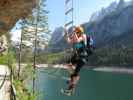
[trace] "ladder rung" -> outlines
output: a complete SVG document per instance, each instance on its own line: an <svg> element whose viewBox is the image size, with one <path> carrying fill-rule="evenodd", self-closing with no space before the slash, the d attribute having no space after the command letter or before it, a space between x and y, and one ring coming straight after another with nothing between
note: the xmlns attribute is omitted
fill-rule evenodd
<svg viewBox="0 0 133 100"><path fill-rule="evenodd" d="M73 21L71 21L67 23L66 22L65 27L66 27L73 23Z"/></svg>
<svg viewBox="0 0 133 100"><path fill-rule="evenodd" d="M70 0L66 0L65 3L65 4L69 4L67 3L70 2Z"/></svg>
<svg viewBox="0 0 133 100"><path fill-rule="evenodd" d="M66 15L74 10L72 9L74 8L70 8L69 10L65 12L65 16Z"/></svg>

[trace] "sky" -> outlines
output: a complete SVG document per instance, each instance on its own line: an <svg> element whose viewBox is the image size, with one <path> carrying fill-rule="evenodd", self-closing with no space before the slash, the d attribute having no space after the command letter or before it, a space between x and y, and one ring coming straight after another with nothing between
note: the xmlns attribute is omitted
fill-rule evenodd
<svg viewBox="0 0 133 100"><path fill-rule="evenodd" d="M109 6L111 2L116 1L118 2L120 0L74 0L74 25L79 25L85 22L88 22L90 17L94 12L98 11L103 7L105 8ZM48 16L49 20L49 27L51 31L54 31L55 28L62 26L64 26L65 22L65 17L66 19L65 14L65 0L47 0L46 5L47 3L47 10L50 12ZM12 40L18 41L20 40L21 30L15 30L17 29L14 27L15 29L14 29L11 31L13 34ZM124 0L127 1L131 1L129 0ZM16 26L20 26L18 25L16 24Z"/></svg>
<svg viewBox="0 0 133 100"><path fill-rule="evenodd" d="M90 16L95 12L100 10L102 7L106 7L109 6L110 3L114 1L118 1L117 2L120 0L74 0L74 25L78 25L85 22L89 21ZM52 31L56 28L62 26L64 26L65 22L65 18L66 18L64 14L65 12L65 3L64 5L65 0L47 0L47 9L50 11L49 16L49 20L50 30L52 30ZM127 1L131 1L129 0L124 0Z"/></svg>

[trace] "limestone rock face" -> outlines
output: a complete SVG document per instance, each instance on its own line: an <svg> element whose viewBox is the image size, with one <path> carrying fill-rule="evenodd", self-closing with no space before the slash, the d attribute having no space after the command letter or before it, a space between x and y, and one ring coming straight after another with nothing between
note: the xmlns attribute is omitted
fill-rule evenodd
<svg viewBox="0 0 133 100"><path fill-rule="evenodd" d="M23 18L27 16L32 13L32 9L35 7L36 3L37 0L0 0L0 36L5 33L9 31L15 24L20 18Z"/></svg>

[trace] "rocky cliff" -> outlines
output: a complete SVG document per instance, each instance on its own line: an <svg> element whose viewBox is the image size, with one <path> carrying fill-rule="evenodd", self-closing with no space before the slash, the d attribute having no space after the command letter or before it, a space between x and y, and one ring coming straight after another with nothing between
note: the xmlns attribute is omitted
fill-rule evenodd
<svg viewBox="0 0 133 100"><path fill-rule="evenodd" d="M20 18L23 18L27 16L32 12L33 6L34 8L36 4L36 0L0 0L0 35L1 35L9 31L15 24Z"/></svg>

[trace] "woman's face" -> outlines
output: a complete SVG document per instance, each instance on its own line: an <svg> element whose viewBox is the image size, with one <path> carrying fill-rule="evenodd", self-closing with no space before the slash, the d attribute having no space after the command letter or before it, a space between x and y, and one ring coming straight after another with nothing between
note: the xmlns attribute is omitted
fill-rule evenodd
<svg viewBox="0 0 133 100"><path fill-rule="evenodd" d="M81 34L82 33L78 32L76 33L79 38L81 35Z"/></svg>

